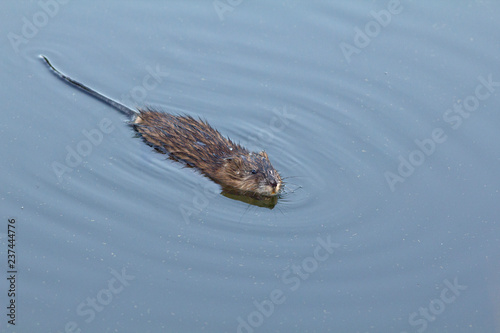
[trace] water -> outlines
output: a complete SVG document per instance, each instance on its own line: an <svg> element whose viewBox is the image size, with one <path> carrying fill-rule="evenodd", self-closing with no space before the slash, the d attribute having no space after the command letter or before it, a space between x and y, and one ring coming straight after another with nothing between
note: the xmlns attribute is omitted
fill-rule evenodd
<svg viewBox="0 0 500 333"><path fill-rule="evenodd" d="M7 3L1 15L1 92L4 118L0 125L2 155L0 181L2 284L2 332L405 332L500 332L499 213L500 116L499 23L500 5L493 1L455 2L377 1L335 4L300 2L173 1L166 3L81 2L45 1ZM224 197L215 183L151 150L135 137L122 114L56 79L37 56L46 54L60 70L131 107L149 105L171 112L203 117L225 135L254 151L265 150L282 176L288 177L284 196L272 210ZM15 218L15 297L8 297L8 219ZM15 300L15 326L8 324L8 305Z"/></svg>

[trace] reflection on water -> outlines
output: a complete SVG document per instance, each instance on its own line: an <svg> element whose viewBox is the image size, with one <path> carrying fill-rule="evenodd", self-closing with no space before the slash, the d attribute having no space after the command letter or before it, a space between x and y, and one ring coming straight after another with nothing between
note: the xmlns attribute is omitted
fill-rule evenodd
<svg viewBox="0 0 500 333"><path fill-rule="evenodd" d="M225 189L220 193L228 198L239 201L256 206L266 208L273 209L276 205L280 196L279 195L275 196L270 196L270 197L254 195L247 193L239 191L229 189Z"/></svg>

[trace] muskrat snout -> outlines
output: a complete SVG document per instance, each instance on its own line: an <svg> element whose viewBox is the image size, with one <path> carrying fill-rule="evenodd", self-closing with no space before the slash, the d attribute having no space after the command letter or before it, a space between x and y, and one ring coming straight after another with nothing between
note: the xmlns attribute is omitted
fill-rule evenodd
<svg viewBox="0 0 500 333"><path fill-rule="evenodd" d="M274 169L269 160L265 152L260 152L262 153L257 154L256 162L259 167L253 174L257 176L258 184L257 188L253 191L259 194L265 196L273 196L278 195L282 187L282 181L280 176L278 172Z"/></svg>
<svg viewBox="0 0 500 333"><path fill-rule="evenodd" d="M249 153L231 157L226 159L226 163L219 174L224 180L224 184L240 191L262 196L274 196L278 195L282 187L282 181L280 175L272 166L265 151L258 153Z"/></svg>

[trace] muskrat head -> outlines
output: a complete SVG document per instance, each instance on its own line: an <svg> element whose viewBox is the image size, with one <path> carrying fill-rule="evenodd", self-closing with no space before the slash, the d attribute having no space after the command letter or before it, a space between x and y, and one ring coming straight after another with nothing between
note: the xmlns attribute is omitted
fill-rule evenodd
<svg viewBox="0 0 500 333"><path fill-rule="evenodd" d="M282 181L280 175L272 166L266 153L263 151L259 153L254 153L242 154L226 158L224 167L225 183L231 187L241 191L264 196L277 196L282 186Z"/></svg>

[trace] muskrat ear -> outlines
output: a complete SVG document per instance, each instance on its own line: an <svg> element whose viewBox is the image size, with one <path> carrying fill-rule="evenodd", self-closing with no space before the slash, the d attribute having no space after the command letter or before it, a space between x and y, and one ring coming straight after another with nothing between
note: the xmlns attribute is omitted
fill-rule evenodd
<svg viewBox="0 0 500 333"><path fill-rule="evenodd" d="M264 151L259 152L258 154L267 159L269 159L267 153Z"/></svg>

